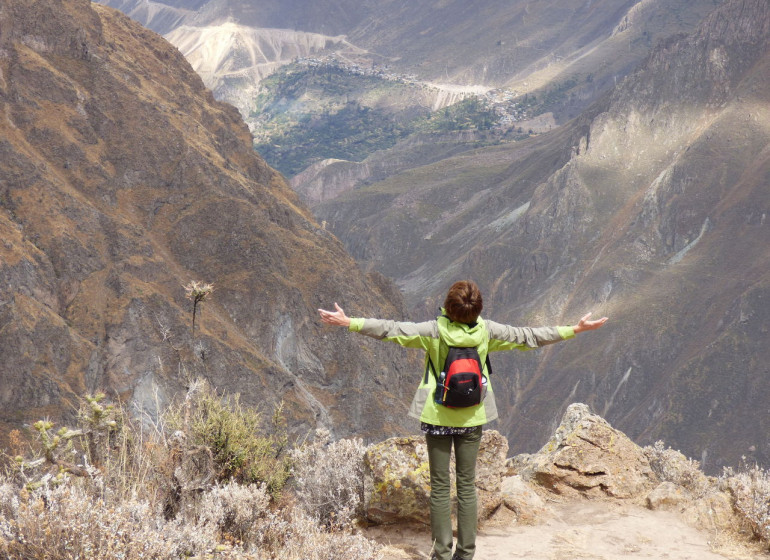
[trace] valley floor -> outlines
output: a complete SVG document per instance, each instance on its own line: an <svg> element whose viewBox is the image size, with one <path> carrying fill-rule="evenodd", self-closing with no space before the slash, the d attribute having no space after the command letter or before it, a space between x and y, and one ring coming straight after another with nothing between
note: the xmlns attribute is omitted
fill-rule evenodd
<svg viewBox="0 0 770 560"><path fill-rule="evenodd" d="M540 560L622 560L633 559L698 560L770 560L770 553L743 543L736 536L699 530L686 525L675 513L649 510L640 506L603 501L578 501L551 504L549 514L538 523L531 525L518 524L508 509L487 523L478 535L476 560L500 560L517 559ZM430 548L429 529L385 528L370 529L369 536L388 546L385 551L384 560L412 560L429 558Z"/></svg>

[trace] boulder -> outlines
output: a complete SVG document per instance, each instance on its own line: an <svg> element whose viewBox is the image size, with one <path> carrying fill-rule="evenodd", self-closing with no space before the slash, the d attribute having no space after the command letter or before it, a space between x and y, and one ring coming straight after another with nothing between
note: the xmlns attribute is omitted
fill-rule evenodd
<svg viewBox="0 0 770 560"><path fill-rule="evenodd" d="M663 441L657 441L652 446L648 446L643 449L653 471L659 480L670 482L686 490L694 496L702 496L708 492L713 483L702 471L699 462L685 456L680 451L664 446Z"/></svg>
<svg viewBox="0 0 770 560"><path fill-rule="evenodd" d="M546 504L529 483L524 480L520 475L505 477L502 482L502 494L503 504L516 514L517 521L521 523L532 524L538 519L542 519L547 512L547 508Z"/></svg>
<svg viewBox="0 0 770 560"><path fill-rule="evenodd" d="M681 513L682 517L690 526L711 531L724 531L732 533L738 533L745 532L745 523L735 512L730 494L723 491L712 491L703 496L683 505Z"/></svg>
<svg viewBox="0 0 770 560"><path fill-rule="evenodd" d="M488 430L483 433L476 468L476 483L478 498L478 516L480 520L486 519L494 513L502 504L502 482L505 469L505 461L509 447L507 439L501 434L494 430Z"/></svg>
<svg viewBox="0 0 770 560"><path fill-rule="evenodd" d="M568 407L554 435L544 447L537 453L513 462L523 477L558 494L580 494L590 497L610 497L626 499L642 499L659 483L643 450L629 439L626 435L610 426L606 420L591 412L587 404L575 403Z"/></svg>
<svg viewBox="0 0 770 560"><path fill-rule="evenodd" d="M364 505L367 517L371 521L377 523L386 523L402 521L429 521L429 505L428 498L430 490L429 468L426 445L424 439L417 436L391 438L385 441L371 446L364 455Z"/></svg>
<svg viewBox="0 0 770 560"><path fill-rule="evenodd" d="M647 507L652 510L657 510L680 511L693 501L693 496L688 490L681 486L672 482L666 481L659 485L649 493L646 499Z"/></svg>
<svg viewBox="0 0 770 560"><path fill-rule="evenodd" d="M364 458L364 504L367 518L374 523L392 523L413 521L429 524L430 520L429 504L430 490L430 476L427 449L424 436L394 437L368 448ZM478 516L480 520L488 518L502 503L502 478L508 446L507 440L497 431L489 430L483 433L477 464L476 484L478 495ZM456 500L454 485L454 459L452 459L450 473L452 481L452 501Z"/></svg>

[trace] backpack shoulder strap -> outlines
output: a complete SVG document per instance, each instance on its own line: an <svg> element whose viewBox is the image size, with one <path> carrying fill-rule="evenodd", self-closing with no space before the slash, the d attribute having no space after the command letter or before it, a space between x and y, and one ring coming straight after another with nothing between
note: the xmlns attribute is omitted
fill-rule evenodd
<svg viewBox="0 0 770 560"><path fill-rule="evenodd" d="M427 385L429 372L432 371L434 376L438 381L438 375L435 367L429 355L428 356L425 373L423 383Z"/></svg>
<svg viewBox="0 0 770 560"><path fill-rule="evenodd" d="M429 372L432 371L434 377L438 382L438 373L436 368L432 361L431 357L429 352L426 352L427 357L427 361L425 374L423 383L427 384ZM438 337L440 348L442 343L446 344L441 336L441 331L442 330L438 329L439 336ZM447 315L443 314L438 317L443 317L449 319Z"/></svg>

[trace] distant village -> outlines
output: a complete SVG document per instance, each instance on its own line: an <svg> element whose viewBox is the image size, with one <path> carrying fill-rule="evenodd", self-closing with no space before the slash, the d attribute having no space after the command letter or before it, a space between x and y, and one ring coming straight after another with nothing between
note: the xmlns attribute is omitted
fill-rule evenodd
<svg viewBox="0 0 770 560"><path fill-rule="evenodd" d="M393 72L388 65L364 64L343 60L333 54L322 57L298 57L294 62L299 65L310 67L327 67L344 71L350 74L371 77L393 82L425 88L440 90L440 88L422 81L414 74L402 74ZM521 95L514 90L506 89L490 89L482 94L468 91L460 93L460 99L474 97L484 104L485 109L492 111L498 116L497 128L504 129L509 129L516 126L519 122L529 119L533 115L527 114L528 103L517 100Z"/></svg>

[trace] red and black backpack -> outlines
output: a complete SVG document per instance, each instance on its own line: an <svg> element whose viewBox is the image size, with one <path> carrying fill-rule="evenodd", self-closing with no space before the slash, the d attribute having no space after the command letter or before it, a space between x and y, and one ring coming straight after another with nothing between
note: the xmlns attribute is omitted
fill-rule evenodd
<svg viewBox="0 0 770 560"><path fill-rule="evenodd" d="M447 355L441 373L437 374L430 357L428 358L429 366L437 380L437 385L434 395L434 399L436 403L452 408L459 408L475 406L481 404L486 396L488 381L483 371L483 366L476 347L463 347L449 346ZM491 375L492 371L488 355L486 356L487 375Z"/></svg>

